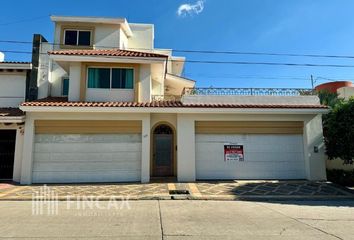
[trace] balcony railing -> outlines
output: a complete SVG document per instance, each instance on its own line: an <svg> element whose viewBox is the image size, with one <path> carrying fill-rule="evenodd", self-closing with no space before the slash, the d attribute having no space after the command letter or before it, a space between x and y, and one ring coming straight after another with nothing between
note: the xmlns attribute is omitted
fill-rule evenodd
<svg viewBox="0 0 354 240"><path fill-rule="evenodd" d="M239 96L243 95L256 96L297 96L316 95L316 92L312 89L303 89L283 88L184 88L182 95L211 95L228 96L232 96L234 95Z"/></svg>

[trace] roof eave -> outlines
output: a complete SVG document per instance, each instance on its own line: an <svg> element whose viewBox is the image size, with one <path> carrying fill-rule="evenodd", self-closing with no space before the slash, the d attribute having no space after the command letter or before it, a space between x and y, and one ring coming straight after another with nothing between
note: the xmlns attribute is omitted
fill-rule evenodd
<svg viewBox="0 0 354 240"><path fill-rule="evenodd" d="M89 17L69 16L57 16L51 15L53 16L50 16L51 21L56 22L81 22L88 23L105 24L109 24L120 25L127 36L128 37L134 36L129 25L126 19L127 18L119 18L93 17Z"/></svg>
<svg viewBox="0 0 354 240"><path fill-rule="evenodd" d="M20 109L25 112L61 112L73 113L77 112L96 113L197 113L206 113L231 114L236 113L243 114L326 114L329 110L325 108L219 108L187 107L72 107L34 106L20 106Z"/></svg>
<svg viewBox="0 0 354 240"><path fill-rule="evenodd" d="M24 70L31 70L32 68L32 64L30 63L1 63L0 65L0 69L7 69Z"/></svg>
<svg viewBox="0 0 354 240"><path fill-rule="evenodd" d="M76 62L107 62L113 63L111 62L126 63L162 63L166 61L166 57L133 57L111 56L99 56L95 55L91 56L87 55L71 55L53 54L49 54L51 59L55 61Z"/></svg>

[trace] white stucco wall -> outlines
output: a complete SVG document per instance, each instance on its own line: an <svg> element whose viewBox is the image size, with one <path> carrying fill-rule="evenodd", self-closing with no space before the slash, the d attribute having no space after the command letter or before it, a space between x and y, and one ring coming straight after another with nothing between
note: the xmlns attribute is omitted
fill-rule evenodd
<svg viewBox="0 0 354 240"><path fill-rule="evenodd" d="M38 86L38 99L45 98L49 96L50 92L50 86L49 82L51 62L49 60L49 55L46 53L54 48L53 47L50 43L43 42L40 46L39 64L38 69L37 88Z"/></svg>
<svg viewBox="0 0 354 240"><path fill-rule="evenodd" d="M121 49L125 49L129 48L129 42L127 37L125 33L121 28L119 31L119 37L120 35L119 40L120 38L119 44L119 48Z"/></svg>
<svg viewBox="0 0 354 240"><path fill-rule="evenodd" d="M81 64L79 63L72 63L70 64L69 83L69 87L68 100L71 101L79 101L80 99L80 88L81 70Z"/></svg>
<svg viewBox="0 0 354 240"><path fill-rule="evenodd" d="M97 49L107 49L117 47L117 49L120 45L120 30L118 25L101 25L97 26L96 24L95 28L95 32L93 42L94 40L94 48Z"/></svg>
<svg viewBox="0 0 354 240"><path fill-rule="evenodd" d="M24 128L22 127L16 129L16 142L15 147L14 166L13 177L13 181L18 182L20 182L21 177L21 173L23 154L24 136Z"/></svg>
<svg viewBox="0 0 354 240"><path fill-rule="evenodd" d="M326 180L326 166L325 147L323 138L322 117L321 115L317 115L312 118L304 121L304 150L305 160L307 172L307 180ZM318 152L315 152L315 147L318 148Z"/></svg>
<svg viewBox="0 0 354 240"><path fill-rule="evenodd" d="M108 101L115 101L130 102L134 101L134 89L99 89L87 88L86 91L86 101L99 101L103 102Z"/></svg>
<svg viewBox="0 0 354 240"><path fill-rule="evenodd" d="M344 99L348 100L349 98L354 96L354 87L344 87L337 89L337 92L340 98L344 98Z"/></svg>
<svg viewBox="0 0 354 240"><path fill-rule="evenodd" d="M327 169L335 169L349 171L353 171L354 169L354 164L342 164L345 162L342 159L338 158L331 160L327 159L326 164Z"/></svg>
<svg viewBox="0 0 354 240"><path fill-rule="evenodd" d="M148 64L142 64L140 66L139 81L140 79L139 85L140 83L139 100L141 102L150 102L151 100L152 85L151 76L151 66Z"/></svg>
<svg viewBox="0 0 354 240"><path fill-rule="evenodd" d="M153 49L154 47L154 25L150 24L140 24L130 23L129 25L132 31L133 35L129 40L129 48L133 50L146 50Z"/></svg>
<svg viewBox="0 0 354 240"><path fill-rule="evenodd" d="M56 63L52 61L51 64L50 71L51 71L49 75L50 75L49 81L50 83L50 95L54 97L58 97L62 96L62 80L64 77L68 77L69 74L57 64Z"/></svg>
<svg viewBox="0 0 354 240"><path fill-rule="evenodd" d="M18 107L19 104L25 100L26 82L26 71L22 72L8 73L6 72L0 73L0 107Z"/></svg>

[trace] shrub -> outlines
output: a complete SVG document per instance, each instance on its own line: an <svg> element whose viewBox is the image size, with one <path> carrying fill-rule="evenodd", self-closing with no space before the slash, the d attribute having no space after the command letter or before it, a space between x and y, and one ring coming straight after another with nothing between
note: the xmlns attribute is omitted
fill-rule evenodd
<svg viewBox="0 0 354 240"><path fill-rule="evenodd" d="M354 170L350 171L340 170L334 169L332 170L327 170L327 179L332 182L340 185L354 187Z"/></svg>

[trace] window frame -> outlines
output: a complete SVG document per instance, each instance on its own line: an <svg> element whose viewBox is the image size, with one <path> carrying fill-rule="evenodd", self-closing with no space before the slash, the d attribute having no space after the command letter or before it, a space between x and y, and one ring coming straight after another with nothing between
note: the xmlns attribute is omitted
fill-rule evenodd
<svg viewBox="0 0 354 240"><path fill-rule="evenodd" d="M61 86L61 96L67 97L69 94L69 81L70 81L69 77L62 77ZM68 80L68 94L66 95L63 94L64 86L64 80L68 79L66 80Z"/></svg>
<svg viewBox="0 0 354 240"><path fill-rule="evenodd" d="M61 25L60 28L59 48L62 49L92 49L94 48L95 38L95 27L91 25L83 24L68 24L66 25ZM78 45L65 45L65 31L67 30L74 30L91 31L91 33L90 46Z"/></svg>
<svg viewBox="0 0 354 240"><path fill-rule="evenodd" d="M116 66L118 67L104 66L88 66L86 70L86 89L94 89L115 91L126 90L135 90L135 68L133 67L122 67ZM89 88L88 86L89 80L88 82L89 73L88 73L90 68L94 68L99 69L99 68L108 69L110 70L110 87L108 88ZM129 69L133 70L133 87L131 88L112 88L112 69Z"/></svg>
<svg viewBox="0 0 354 240"><path fill-rule="evenodd" d="M83 28L81 29L69 28L65 28L63 31L63 44L64 46L79 47L91 47L92 45L92 40L93 30L91 29L87 29ZM76 44L74 45L66 44L65 42L66 36L66 32L68 31L76 31L77 33L76 40ZM88 45L79 45L79 41L80 31L83 32L90 32L90 44Z"/></svg>

